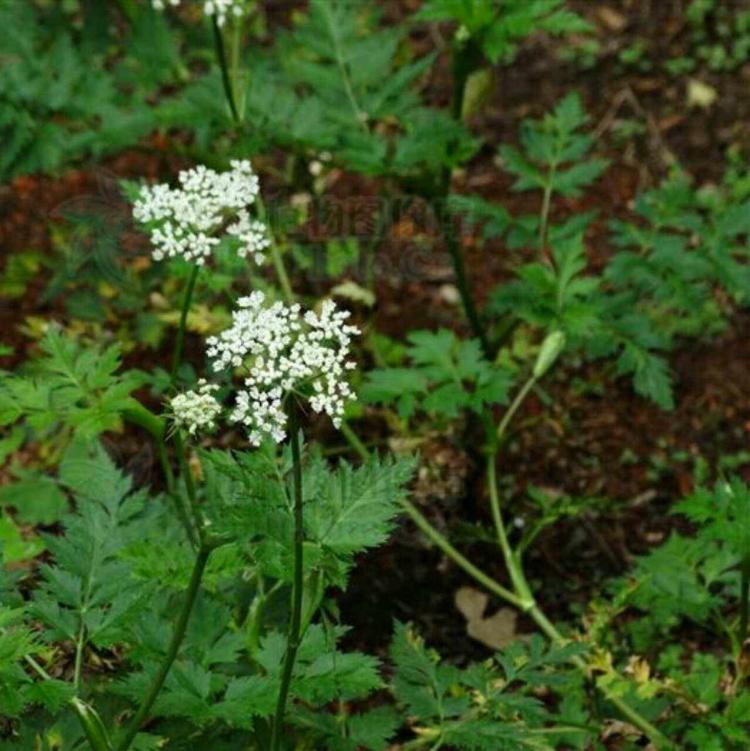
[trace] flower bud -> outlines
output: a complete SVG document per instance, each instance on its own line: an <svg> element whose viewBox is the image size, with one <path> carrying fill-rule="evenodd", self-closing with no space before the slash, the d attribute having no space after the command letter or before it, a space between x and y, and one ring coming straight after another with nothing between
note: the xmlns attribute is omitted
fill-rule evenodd
<svg viewBox="0 0 750 751"><path fill-rule="evenodd" d="M534 378L538 380L545 375L555 362L563 350L566 344L566 337L563 331L557 330L547 335L541 346L533 371Z"/></svg>
<svg viewBox="0 0 750 751"><path fill-rule="evenodd" d="M112 746L105 727L100 717L94 708L77 697L71 699L71 705L79 720L88 741L91 747L95 751L112 751Z"/></svg>

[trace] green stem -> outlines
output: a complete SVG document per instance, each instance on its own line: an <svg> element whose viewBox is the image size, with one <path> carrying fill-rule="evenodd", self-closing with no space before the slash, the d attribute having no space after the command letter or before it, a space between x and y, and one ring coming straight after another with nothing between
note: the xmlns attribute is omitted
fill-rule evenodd
<svg viewBox="0 0 750 751"><path fill-rule="evenodd" d="M536 384L537 378L532 375L524 384L499 423L496 433L496 441L499 443L502 439L510 423L520 407L530 392Z"/></svg>
<svg viewBox="0 0 750 751"><path fill-rule="evenodd" d="M495 455L491 452L487 459L488 481L491 510L498 540L509 575L515 591L523 602L522 610L528 610L534 607L534 598L525 576L520 557L512 548L509 542L501 510L497 483L496 462Z"/></svg>
<svg viewBox="0 0 750 751"><path fill-rule="evenodd" d="M525 608L523 600L511 591L498 583L473 564L451 545L448 541L417 509L408 499L402 499L401 504L420 530L443 552L468 574L487 589L521 610Z"/></svg>
<svg viewBox="0 0 750 751"><path fill-rule="evenodd" d="M347 422L342 422L340 429L341 432L347 440L352 448L363 461L368 461L370 458L370 452L364 444L359 438Z"/></svg>
<svg viewBox="0 0 750 751"><path fill-rule="evenodd" d="M214 15L211 21L212 25L215 49L221 72L223 86L226 99L233 119L235 123L239 123L240 119L231 83L224 42L222 32Z"/></svg>
<svg viewBox="0 0 750 751"><path fill-rule="evenodd" d="M607 700L611 702L629 722L640 729L659 749L673 749L674 745L651 723L626 702L611 692L608 687L597 686ZM528 613L542 632L554 643L558 645L564 645L568 642L551 622L547 618L536 604ZM584 660L576 656L570 661L583 673L588 675L589 667Z"/></svg>
<svg viewBox="0 0 750 751"><path fill-rule="evenodd" d="M148 715L161 690L178 652L184 638L189 619L198 593L207 562L213 547L204 544L199 550L194 564L189 585L185 595L185 600L174 627L173 635L164 659L146 694L131 721L124 735L117 745L117 751L127 751L144 721Z"/></svg>
<svg viewBox="0 0 750 751"><path fill-rule="evenodd" d="M242 120L237 107L228 65L223 36L214 16L212 21L216 54L221 71L224 93L234 121L238 125ZM289 303L294 302L295 296L283 260L279 246L275 239L274 233L269 231L271 244L271 255L275 271L285 299ZM233 75L236 81L239 74L239 46L238 37L235 36L233 46ZM256 202L259 219L267 223L267 211L261 195L257 195Z"/></svg>
<svg viewBox="0 0 750 751"><path fill-rule="evenodd" d="M542 632L555 644L562 645L566 643L565 639L539 607L526 578L520 556L514 552L509 543L500 505L496 468L496 458L493 450L488 455L488 482L491 508L500 546L515 591L526 605L525 610ZM606 698L615 705L626 718L661 748L672 748L671 744L661 732L635 710L605 687L598 687ZM504 418L498 430L497 439L501 438L511 419L537 379L532 375L519 393ZM575 656L571 662L586 675L589 669L585 661Z"/></svg>
<svg viewBox="0 0 750 751"><path fill-rule="evenodd" d="M170 377L170 389L174 387L176 383L177 373L181 364L183 354L185 333L190 308L195 287L198 275L200 271L200 265L194 264L187 286L184 293L181 311L173 355L172 366Z"/></svg>
<svg viewBox="0 0 750 751"><path fill-rule="evenodd" d="M539 252L541 253L545 250L547 238L547 232L549 216L551 204L552 188L550 175L550 180L545 186L544 191L540 218L539 237L538 241L539 245Z"/></svg>
<svg viewBox="0 0 750 751"><path fill-rule="evenodd" d="M501 512L498 485L497 481L496 452L513 418L536 383L537 377L532 375L526 381L503 416L496 430L493 431L489 415L487 416L489 437L489 446L487 452L487 467L490 504L493 521L501 550L516 591L522 594L523 598L529 598L533 600L520 564L520 557L511 549Z"/></svg>
<svg viewBox="0 0 750 751"><path fill-rule="evenodd" d="M162 436L159 440L157 446L160 464L163 472L168 494L172 497L174 494L174 485L175 487L174 475L169 460L166 449L166 444ZM181 508L181 503L177 506ZM178 509L178 513L180 513L179 508Z"/></svg>
<svg viewBox="0 0 750 751"><path fill-rule="evenodd" d="M329 36L333 44L333 55L341 76L341 80L355 119L363 130L367 131L367 114L360 108L353 89L348 64L341 45L339 26L336 21L332 5L328 3L320 3L317 7L321 13L324 21L328 28Z"/></svg>
<svg viewBox="0 0 750 751"><path fill-rule="evenodd" d="M79 627L76 640L74 666L74 673L73 680L74 690L77 695L80 692L83 661L83 655L87 640L86 635L86 624L85 617L90 602L92 589L91 572L89 571L86 575L82 590L79 612Z"/></svg>
<svg viewBox="0 0 750 751"><path fill-rule="evenodd" d="M446 538L421 514L411 502L404 498L401 502L402 506L418 527L436 546L471 577L486 589L520 610L527 612L540 630L555 644L565 644L566 640L541 610L535 600L526 581L520 561L510 550L501 515L499 517L499 528L498 533L506 542L512 564L510 573L515 588L522 584L521 591L512 592L501 585L472 563L450 544ZM608 688L599 686L602 693L629 721L646 735L661 749L674 749L673 745L658 729L620 698L612 694ZM589 670L588 665L580 657L574 657L571 663L584 674L588 674ZM349 435L354 433L350 429L342 432L354 446ZM523 400L517 397L518 404L513 411L517 410ZM369 458L369 453L364 446L365 458ZM497 497L497 488L490 493ZM496 507L499 515L499 499Z"/></svg>
<svg viewBox="0 0 750 751"><path fill-rule="evenodd" d="M175 491L175 479L167 452L166 443L166 432L163 419L153 414L145 407L139 403L135 402L135 406L131 407L123 413L124 418L133 424L141 426L152 436L156 443L158 456L164 477L167 494L174 502L177 515L193 547L197 547L197 541L181 497Z"/></svg>
<svg viewBox="0 0 750 751"><path fill-rule="evenodd" d="M165 440L163 436L158 439L157 445L158 447L159 458L167 487L167 493L174 502L176 511L179 519L183 527L192 546L196 548L198 543L193 526L191 522L182 498L175 488L175 483L174 474L168 458Z"/></svg>
<svg viewBox="0 0 750 751"><path fill-rule="evenodd" d="M478 312L473 295L468 283L462 250L450 226L446 226L443 232L443 238L451 258L456 282L465 314L473 334L480 341L485 358L493 359L492 348ZM472 46L460 46L453 49L453 94L451 106L452 117L457 123L462 124L462 114L467 82L472 72L476 69L478 62L476 51ZM446 168L442 174L440 198L444 200L449 196L451 184L451 170Z"/></svg>
<svg viewBox="0 0 750 751"><path fill-rule="evenodd" d="M269 226L269 237L271 245L271 255L278 281L282 291L284 298L287 303L293 303L296 298L286 269L284 263L280 248L275 238L275 234ZM257 211L259 220L268 226L268 212L262 197L259 192L256 198Z"/></svg>
<svg viewBox="0 0 750 751"><path fill-rule="evenodd" d="M556 645L565 645L567 641L543 613L531 594L527 584L525 590L516 594L501 586L460 554L405 498L401 503L419 528L445 553L461 568L487 589L529 615L541 631ZM651 739L660 749L673 749L671 742L653 725L625 702L605 687L597 686L606 698L635 726ZM509 571L516 587L516 580L520 578L525 581L519 562L514 559L513 569L517 572ZM585 674L589 671L588 665L580 657L575 657L570 660L574 666Z"/></svg>
<svg viewBox="0 0 750 751"><path fill-rule="evenodd" d="M138 12L135 6L134 0L118 0L118 4L122 13L126 18L128 22L133 23L135 22Z"/></svg>
<svg viewBox="0 0 750 751"><path fill-rule="evenodd" d="M293 468L293 489L294 523L293 552L294 564L292 590L291 617L289 626L286 652L282 669L281 680L274 719L270 749L274 751L278 751L285 714L292 674L300 639L303 596L303 547L304 537L301 454L299 436L300 430L298 408L292 396L289 406L289 426Z"/></svg>
<svg viewBox="0 0 750 751"><path fill-rule="evenodd" d="M192 519L188 522L193 529L198 531L194 535L202 546L205 542L205 526L202 513L198 505L197 494L195 483L187 458L186 446L181 433L176 430L174 438L175 447L180 468L180 472L184 480ZM179 492L176 488L176 493L179 497Z"/></svg>
<svg viewBox="0 0 750 751"><path fill-rule="evenodd" d="M29 666L44 680L52 681L53 679L45 669L30 655L25 655L24 659Z"/></svg>
<svg viewBox="0 0 750 751"><path fill-rule="evenodd" d="M747 637L749 614L750 592L750 559L745 559L741 565L740 602L740 618L738 636L738 646L740 651Z"/></svg>
<svg viewBox="0 0 750 751"><path fill-rule="evenodd" d="M85 645L85 624L82 612L81 614L79 628L76 641L73 684L74 690L77 694L80 690L81 677L83 658L83 653Z"/></svg>
<svg viewBox="0 0 750 751"><path fill-rule="evenodd" d="M233 18L231 22L230 53L230 70L231 72L230 81L237 111L237 116L235 120L242 122L245 108L244 103L245 97L242 93L245 87L241 86L241 69L242 27L241 19Z"/></svg>
<svg viewBox="0 0 750 751"><path fill-rule="evenodd" d="M486 358L492 360L493 356L492 349L477 309L472 292L469 286L462 250L451 228L449 227L442 233L452 261L456 283L462 303L463 308L473 334L479 341Z"/></svg>
<svg viewBox="0 0 750 751"><path fill-rule="evenodd" d="M296 299L284 264L278 244L273 240L271 244L271 252L272 260L277 277L282 290L283 295L287 303L291 303Z"/></svg>

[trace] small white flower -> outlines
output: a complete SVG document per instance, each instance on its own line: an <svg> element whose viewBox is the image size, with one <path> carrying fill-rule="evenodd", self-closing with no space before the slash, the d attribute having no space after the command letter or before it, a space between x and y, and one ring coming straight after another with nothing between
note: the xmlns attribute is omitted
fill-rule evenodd
<svg viewBox="0 0 750 751"><path fill-rule="evenodd" d="M153 247L152 254L155 260L180 256L202 266L221 240L221 234L228 235L238 247L238 254L244 258L250 253L258 263L263 261L262 251L270 245L265 226L260 222L251 220L247 208L254 203L259 192L259 181L247 160L233 160L230 170L220 173L202 166L179 172L179 187L174 188L164 184L143 187L133 208L133 216L139 222L149 226Z"/></svg>
<svg viewBox="0 0 750 751"><path fill-rule="evenodd" d="M232 15L239 18L243 12L243 4L242 0L206 0L203 4L203 10L206 15L211 16L215 16L217 23L220 27L224 25L228 16ZM159 11L164 10L167 6L174 7L178 6L182 0L152 0L152 6Z"/></svg>
<svg viewBox="0 0 750 751"><path fill-rule="evenodd" d="M209 432L214 429L216 421L222 410L221 405L212 394L219 388L216 384L209 384L204 378L198 381L198 391L192 390L177 395L171 399L170 403L173 413L174 422L179 427L186 428L190 435L194 435L198 432Z"/></svg>
<svg viewBox="0 0 750 751"><path fill-rule="evenodd" d="M240 242L240 246L237 251L239 256L244 258L248 255L252 256L259 266L265 261L264 251L270 246L271 242L265 225L257 220L251 220L249 212L242 209L237 215L237 221L227 227L227 233L238 238Z"/></svg>
<svg viewBox="0 0 750 751"><path fill-rule="evenodd" d="M203 6L205 14L209 16L215 16L217 22L220 27L224 25L228 16L233 15L238 18L243 14L242 0L206 0Z"/></svg>
<svg viewBox="0 0 750 751"><path fill-rule="evenodd" d="M299 304L287 305L281 302L266 304L264 293L256 292L239 300L239 309L234 312L232 325L219 335L208 339L207 355L213 359L214 371L229 368L245 368L244 389L238 392L230 419L246 426L251 444L258 446L266 436L280 443L286 438L286 416L283 403L286 393L306 387L310 389L309 404L315 412L328 414L336 426L340 426L346 402L355 397L345 376L356 364L348 359L352 337L360 333L356 327L345 323L350 312L338 310L333 300L324 301L319 314L312 311L303 312Z"/></svg>

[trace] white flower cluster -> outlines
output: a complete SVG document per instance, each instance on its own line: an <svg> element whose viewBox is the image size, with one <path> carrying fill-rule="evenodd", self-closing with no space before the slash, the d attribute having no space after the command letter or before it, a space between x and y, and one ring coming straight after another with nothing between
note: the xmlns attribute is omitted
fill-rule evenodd
<svg viewBox="0 0 750 751"><path fill-rule="evenodd" d="M243 13L243 4L242 0L205 0L203 7L204 13L209 16L215 16L217 23L220 27L224 25L228 16L233 15L239 18ZM152 4L155 9L160 11L168 7L175 7L179 5L182 0L152 0Z"/></svg>
<svg viewBox="0 0 750 751"><path fill-rule="evenodd" d="M192 390L177 395L171 399L170 403L173 413L174 421L177 426L186 428L190 435L194 435L198 432L208 432L214 429L216 420L223 409L212 393L219 389L217 385L208 383L205 379L200 379L197 391Z"/></svg>
<svg viewBox="0 0 750 751"><path fill-rule="evenodd" d="M238 393L231 419L245 425L248 430L250 443L257 446L268 436L278 443L286 438L286 418L282 401L287 393L307 387L311 389L309 403L315 412L329 415L336 426L340 426L346 401L354 397L345 374L356 365L348 359L352 337L360 333L356 327L345 323L350 313L338 310L333 300L323 302L319 315L312 311L303 312L299 304L289 305L279 302L267 305L263 293L256 292L239 300L239 309L234 312L232 325L219 335L208 339L208 356L212 358L215 372L230 367L248 369L244 389Z"/></svg>
<svg viewBox="0 0 750 751"><path fill-rule="evenodd" d="M259 182L249 162L245 160L233 160L229 171L220 173L202 166L182 171L178 175L179 187L173 188L166 184L159 184L143 187L133 208L133 216L140 223L151 225L152 254L155 260L180 256L201 266L221 240L217 234L222 230L239 242L238 252L241 257L252 256L258 264L264 261L263 251L271 244L266 228L261 222L251 220L247 207L255 201L259 191Z"/></svg>
<svg viewBox="0 0 750 751"><path fill-rule="evenodd" d="M243 258L252 253L256 263L261 264L265 259L263 252L270 246L271 242L266 226L260 221L251 219L249 212L244 209L238 212L236 221L227 228L227 233L239 238L240 244L237 253Z"/></svg>

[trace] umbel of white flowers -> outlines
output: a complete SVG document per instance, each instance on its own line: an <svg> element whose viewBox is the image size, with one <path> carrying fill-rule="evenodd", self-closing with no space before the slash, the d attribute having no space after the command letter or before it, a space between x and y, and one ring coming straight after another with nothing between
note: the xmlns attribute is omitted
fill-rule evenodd
<svg viewBox="0 0 750 751"><path fill-rule="evenodd" d="M215 428L217 419L222 409L220 404L212 394L219 389L218 385L209 383L204 379L199 379L196 390L192 390L176 395L171 401L171 406L176 427L186 429L192 435L201 432L210 432Z"/></svg>
<svg viewBox="0 0 750 751"><path fill-rule="evenodd" d="M228 16L233 15L237 17L241 16L243 12L243 4L242 0L205 0L203 4L204 13L209 16L215 16L218 25L223 27ZM182 0L152 0L153 7L157 10L163 10L167 7L175 7L179 5Z"/></svg>
<svg viewBox="0 0 750 751"><path fill-rule="evenodd" d="M255 201L259 191L259 182L249 162L245 160L232 160L230 170L220 173L202 166L182 171L178 174L179 187L173 188L165 183L142 187L133 209L133 217L148 228L153 246L152 255L156 261L168 257L181 257L202 266L222 239L235 246L238 253L243 258L249 255L259 264L265 260L264 251L271 245L266 226L262 222L252 219L248 209Z"/></svg>
<svg viewBox="0 0 750 751"><path fill-rule="evenodd" d="M346 402L355 397L346 377L356 364L348 359L352 337L360 333L357 327L347 324L348 311L338 310L333 300L323 301L319 313L304 310L297 304L289 305L279 302L267 304L262 292L254 292L249 296L240 299L230 327L207 341L207 351L216 372L229 368L238 369L244 376L244 384L236 396L230 419L247 427L249 443L257 447L267 437L278 443L287 437L287 417L284 408L284 396L293 392L307 399L314 412L328 414L336 427L340 426ZM211 394L188 392L177 404L172 400L175 419L193 433L214 422L218 404ZM206 396L215 404L205 401Z"/></svg>

